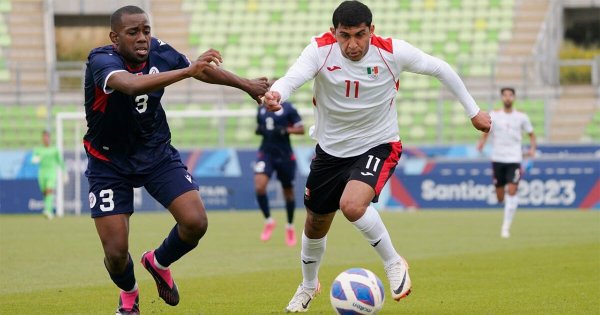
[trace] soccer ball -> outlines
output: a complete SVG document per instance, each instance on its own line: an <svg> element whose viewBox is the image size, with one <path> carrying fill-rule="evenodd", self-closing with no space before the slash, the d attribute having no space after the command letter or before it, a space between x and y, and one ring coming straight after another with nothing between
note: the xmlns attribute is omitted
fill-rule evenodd
<svg viewBox="0 0 600 315"><path fill-rule="evenodd" d="M346 314L375 314L382 309L384 302L384 288L380 279L372 271L362 268L353 268L340 273L335 279L331 287L330 298L331 303L336 313L341 315Z"/></svg>

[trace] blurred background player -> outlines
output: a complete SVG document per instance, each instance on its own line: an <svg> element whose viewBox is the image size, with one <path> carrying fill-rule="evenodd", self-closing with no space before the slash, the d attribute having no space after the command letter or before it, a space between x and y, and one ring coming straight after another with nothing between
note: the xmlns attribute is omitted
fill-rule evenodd
<svg viewBox="0 0 600 315"><path fill-rule="evenodd" d="M377 201L382 188L393 173L402 153L395 102L400 72L405 71L435 76L458 97L476 130L488 131L491 124L490 116L479 109L458 75L446 62L426 54L405 41L375 36L371 10L359 1L344 1L334 11L330 31L312 39L284 77L276 81L265 96L265 106L270 110L279 111L282 102L307 81L314 79L313 101L316 125L313 136L317 139L316 156L312 161L305 189L304 201L307 213L302 239L301 262L303 279L286 308L286 312L305 312L320 289L318 270L325 251L328 231L338 209L358 229L380 257L390 284L392 298L397 301L410 294L411 286L407 263L394 248L389 234L378 212L369 202Z"/></svg>
<svg viewBox="0 0 600 315"><path fill-rule="evenodd" d="M503 105L503 109L494 111L490 113L493 123L493 127L489 133L483 133L477 146L478 150L482 151L487 139L491 137L491 156L493 172L493 179L496 190L497 199L499 203L504 203L504 213L503 222L501 230L501 237L505 238L509 238L511 225L518 206L518 185L522 175L521 161L524 155L528 157L534 157L536 150L536 140L532 125L528 116L524 113L514 109L515 92L514 88L506 87L501 89L501 94ZM530 145L528 152L523 155L522 148L522 135L523 131L529 135Z"/></svg>
<svg viewBox="0 0 600 315"><path fill-rule="evenodd" d="M115 11L111 17L111 30L109 34L112 45L95 48L89 54L85 78L85 107L88 130L83 140L88 158L86 174L90 187L89 196L91 215L94 220L105 254L104 263L113 282L121 289L117 314L139 314L139 293L131 257L128 251L129 218L133 213L134 187L144 186L150 195L168 209L177 222L159 248L143 253L141 262L155 280L159 296L168 304L173 306L179 304L179 293L170 271L169 266L196 247L206 231L208 224L205 209L198 191L199 187L182 162L179 153L171 144L171 134L161 102L165 87L187 78L192 78L209 83L227 85L243 90L259 103L268 88L267 78L251 80L241 78L218 67L222 59L218 51L210 49L193 62L166 43L152 37L148 15L140 8L135 6L125 6Z"/></svg>
<svg viewBox="0 0 600 315"><path fill-rule="evenodd" d="M44 206L43 213L46 218L51 219L54 217L54 206L55 192L57 177L57 172L64 167L62 158L56 146L51 145L51 139L49 131L44 130L42 133L42 143L43 145L34 149L32 155L32 163L39 164L38 175L38 184L44 200Z"/></svg>
<svg viewBox="0 0 600 315"><path fill-rule="evenodd" d="M296 159L290 141L290 134L304 134L305 130L300 115L290 102L281 103L281 109L275 112L268 111L264 106L258 107L256 134L263 137L257 155L257 160L254 169L255 173L254 180L256 199L265 219L265 225L260 237L262 241L270 240L276 221L271 217L270 208L267 192L267 186L273 172L276 171L277 177L281 184L285 201L286 214L287 220L285 235L286 245L293 246L297 243L293 221L295 209L294 182L296 170Z"/></svg>

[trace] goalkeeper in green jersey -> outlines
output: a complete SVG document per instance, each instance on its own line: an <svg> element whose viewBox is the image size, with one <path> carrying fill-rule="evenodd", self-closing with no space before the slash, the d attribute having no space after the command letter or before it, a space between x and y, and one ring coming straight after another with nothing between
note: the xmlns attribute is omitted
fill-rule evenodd
<svg viewBox="0 0 600 315"><path fill-rule="evenodd" d="M43 213L48 219L52 219L54 216L53 212L54 204L54 195L57 179L57 172L64 167L63 161L56 146L50 146L50 133L47 131L43 131L43 146L38 147L33 150L32 159L32 163L39 164L38 179L39 187L44 197L44 208Z"/></svg>

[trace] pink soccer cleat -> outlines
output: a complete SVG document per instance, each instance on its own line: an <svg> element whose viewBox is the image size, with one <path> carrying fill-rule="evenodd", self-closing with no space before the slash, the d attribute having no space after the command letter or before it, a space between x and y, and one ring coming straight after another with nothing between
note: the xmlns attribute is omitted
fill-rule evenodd
<svg viewBox="0 0 600 315"><path fill-rule="evenodd" d="M139 315L140 311L139 310L139 289L129 293L122 290L120 292L119 303L118 308L115 315Z"/></svg>
<svg viewBox="0 0 600 315"><path fill-rule="evenodd" d="M275 227L275 221L271 221L267 223L266 222L263 231L260 238L263 241L268 241L271 237L273 231Z"/></svg>
<svg viewBox="0 0 600 315"><path fill-rule="evenodd" d="M159 296L162 299L169 305L174 306L179 303L179 298L178 289L172 277L169 269L164 270L157 267L154 262L154 251L146 251L142 256L141 262L143 266L147 269L154 279L156 283Z"/></svg>
<svg viewBox="0 0 600 315"><path fill-rule="evenodd" d="M289 227L286 227L286 242L287 246L292 247L296 245L296 239L295 230L293 226Z"/></svg>

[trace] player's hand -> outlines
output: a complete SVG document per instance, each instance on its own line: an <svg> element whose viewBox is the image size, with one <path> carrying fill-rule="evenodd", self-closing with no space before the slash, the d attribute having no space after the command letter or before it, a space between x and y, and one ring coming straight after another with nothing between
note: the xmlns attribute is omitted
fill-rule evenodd
<svg viewBox="0 0 600 315"><path fill-rule="evenodd" d="M288 131L287 128L287 127L280 126L276 126L275 129L275 130L279 135L284 136L290 133Z"/></svg>
<svg viewBox="0 0 600 315"><path fill-rule="evenodd" d="M536 152L533 148L529 148L529 150L524 154L526 158L527 157L531 158L535 157Z"/></svg>
<svg viewBox="0 0 600 315"><path fill-rule="evenodd" d="M209 68L217 68L220 64L222 62L222 58L219 52L213 49L209 49L200 56L193 62L192 61L191 65L187 68L189 77L199 78L203 76L203 71Z"/></svg>
<svg viewBox="0 0 600 315"><path fill-rule="evenodd" d="M203 61L207 63L209 65L215 68L219 66L223 61L222 57L219 51L216 50L211 48L198 57L196 61Z"/></svg>
<svg viewBox="0 0 600 315"><path fill-rule="evenodd" d="M483 150L484 145L483 141L479 141L477 144L477 147L476 147L479 152L482 152Z"/></svg>
<svg viewBox="0 0 600 315"><path fill-rule="evenodd" d="M275 112L281 109L280 101L281 99L281 95L276 91L270 91L265 93L263 104L267 110L272 111L270 112Z"/></svg>
<svg viewBox="0 0 600 315"><path fill-rule="evenodd" d="M490 115L486 112L480 110L471 120L472 123L475 128L486 133L490 131L492 123L492 121Z"/></svg>
<svg viewBox="0 0 600 315"><path fill-rule="evenodd" d="M265 130L264 126L260 125L258 125L255 130L255 134L258 135L263 135L265 134Z"/></svg>
<svg viewBox="0 0 600 315"><path fill-rule="evenodd" d="M262 103L262 99L265 94L269 89L270 85L266 77L259 77L261 78L251 79L248 80L242 90L246 91L259 105Z"/></svg>

